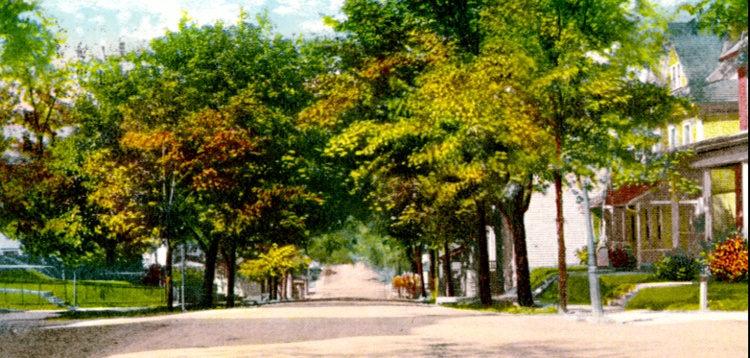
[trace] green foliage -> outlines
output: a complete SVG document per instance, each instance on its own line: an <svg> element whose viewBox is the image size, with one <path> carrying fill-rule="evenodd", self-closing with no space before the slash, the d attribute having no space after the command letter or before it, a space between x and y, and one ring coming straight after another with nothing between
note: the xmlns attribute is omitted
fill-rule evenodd
<svg viewBox="0 0 750 358"><path fill-rule="evenodd" d="M640 290L628 303L626 310L646 309L651 310L698 310L700 301L700 288L698 284L685 286L669 287L648 288ZM708 284L708 304L710 310L727 311L748 311L748 288L747 284L741 283L728 283L712 282Z"/></svg>
<svg viewBox="0 0 750 358"><path fill-rule="evenodd" d="M242 262L240 265L239 273L244 276L253 281L261 281L275 277L281 277L288 273L301 270L307 268L311 261L308 257L304 256L302 252L293 245L288 245L280 247L274 243L266 253L261 254L259 258Z"/></svg>
<svg viewBox="0 0 750 358"><path fill-rule="evenodd" d="M701 269L701 266L699 262L688 254L686 253L678 252L671 254L667 254L654 264L655 272L656 277L663 280L678 281L691 281L696 279L700 273Z"/></svg>
<svg viewBox="0 0 750 358"><path fill-rule="evenodd" d="M695 4L684 4L679 9L688 11L691 15L697 15L698 25L701 30L714 33L721 36L728 35L735 39L739 39L742 32L747 30L748 26L748 2L744 0L703 0Z"/></svg>
<svg viewBox="0 0 750 358"><path fill-rule="evenodd" d="M49 29L52 24L52 20L42 13L37 1L15 0L6 0L0 9L0 75L5 78L8 73L15 75L31 76L42 67L49 66L50 61L55 55L56 45L59 40Z"/></svg>
<svg viewBox="0 0 750 358"><path fill-rule="evenodd" d="M722 242L717 242L714 246L713 251L708 254L708 264L711 274L717 281L728 282L747 282L748 278L748 241L736 233L734 237L730 237Z"/></svg>
<svg viewBox="0 0 750 358"><path fill-rule="evenodd" d="M185 302L189 305L195 305L200 303L203 296L203 288L204 274L203 269L189 267L185 267ZM173 271L173 283L175 287L181 287L182 283L182 270L178 268ZM214 285L214 291L217 289Z"/></svg>

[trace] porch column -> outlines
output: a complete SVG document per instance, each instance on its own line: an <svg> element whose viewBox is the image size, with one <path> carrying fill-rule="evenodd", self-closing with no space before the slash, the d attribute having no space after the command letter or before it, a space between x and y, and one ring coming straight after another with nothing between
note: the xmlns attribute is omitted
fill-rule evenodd
<svg viewBox="0 0 750 358"><path fill-rule="evenodd" d="M672 248L678 248L680 243L680 220L679 203L675 200L671 198L671 202L672 236Z"/></svg>
<svg viewBox="0 0 750 358"><path fill-rule="evenodd" d="M711 169L707 169L703 172L702 195L704 210L705 226L704 224L705 234L705 241L712 241L712 214L713 210L712 206L711 193L712 184L711 175Z"/></svg>
<svg viewBox="0 0 750 358"><path fill-rule="evenodd" d="M636 233L637 247L636 251L637 265L637 269L640 270L642 261L642 246L641 213L641 204L636 202Z"/></svg>
<svg viewBox="0 0 750 358"><path fill-rule="evenodd" d="M747 239L748 237L748 217L747 213L748 205L748 162L746 161L742 163L742 203L743 207L742 230L743 237Z"/></svg>

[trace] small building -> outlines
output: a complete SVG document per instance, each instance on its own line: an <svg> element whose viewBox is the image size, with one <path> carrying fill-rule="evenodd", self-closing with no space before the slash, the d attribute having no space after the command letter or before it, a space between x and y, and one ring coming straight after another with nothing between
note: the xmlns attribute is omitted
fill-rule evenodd
<svg viewBox="0 0 750 358"><path fill-rule="evenodd" d="M2 233L0 233L0 255L7 256L18 256L22 255L22 244L18 241L12 240Z"/></svg>

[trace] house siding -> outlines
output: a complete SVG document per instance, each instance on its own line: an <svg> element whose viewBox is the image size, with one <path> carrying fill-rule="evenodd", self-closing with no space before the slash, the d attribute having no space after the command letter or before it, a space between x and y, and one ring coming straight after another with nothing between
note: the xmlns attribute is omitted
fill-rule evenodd
<svg viewBox="0 0 750 358"><path fill-rule="evenodd" d="M545 267L556 267L558 263L558 253L555 197L554 192L551 188L546 194L538 193L533 194L529 209L525 216L525 221L527 240L527 249L530 268ZM566 258L567 265L578 265L579 261L574 251L582 248L586 243L585 217L581 205L577 204L577 199L570 189L565 189L563 193L563 209L565 220L564 228L565 232Z"/></svg>
<svg viewBox="0 0 750 358"><path fill-rule="evenodd" d="M738 122L739 116L736 112L732 114L709 114L704 116L703 124L704 138L705 139L713 138L738 133Z"/></svg>

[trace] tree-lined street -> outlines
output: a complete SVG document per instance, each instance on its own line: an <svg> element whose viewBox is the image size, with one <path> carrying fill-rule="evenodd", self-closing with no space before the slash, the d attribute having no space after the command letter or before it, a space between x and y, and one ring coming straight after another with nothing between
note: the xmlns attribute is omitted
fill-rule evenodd
<svg viewBox="0 0 750 358"><path fill-rule="evenodd" d="M48 322L46 328L14 333L6 329L0 331L0 355L7 357L36 357L52 355L58 357L278 357L391 357L395 356L426 357L745 357L748 350L747 312L680 313L622 313L608 315L616 323L590 323L574 315L510 315L488 314L429 305L368 302L339 302L332 301L271 305L255 308L205 311L154 317L96 320L76 322Z"/></svg>

